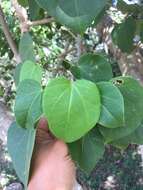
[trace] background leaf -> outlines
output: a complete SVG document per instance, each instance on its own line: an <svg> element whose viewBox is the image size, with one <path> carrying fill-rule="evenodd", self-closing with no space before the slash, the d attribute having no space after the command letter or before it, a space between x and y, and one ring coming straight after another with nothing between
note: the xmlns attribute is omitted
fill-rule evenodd
<svg viewBox="0 0 143 190"><path fill-rule="evenodd" d="M22 63L21 63L17 65L14 72L14 77L15 85L18 86L20 79L20 74L22 66Z"/></svg>
<svg viewBox="0 0 143 190"><path fill-rule="evenodd" d="M87 1L85 0L69 0L71 1L63 0L53 0L51 3L51 0L37 0L37 1L41 7L47 11L50 15L55 17L60 23L69 27L76 32L81 33L83 33L88 26L90 26L95 17L99 15L99 14L104 8L107 2L107 0L89 0L88 3L88 7L87 5Z"/></svg>
<svg viewBox="0 0 143 190"><path fill-rule="evenodd" d="M19 4L23 6L24 7L28 6L28 0L18 0Z"/></svg>
<svg viewBox="0 0 143 190"><path fill-rule="evenodd" d="M40 65L33 63L35 62L29 61L25 61L22 65L20 73L20 82L23 80L27 79L31 79L36 81L40 83L41 83L42 79L42 67L41 69Z"/></svg>
<svg viewBox="0 0 143 190"><path fill-rule="evenodd" d="M143 121L139 126L134 132L127 136L123 138L119 139L116 141L111 142L111 145L115 146L116 148L125 149L130 145L128 144L135 144L142 145L143 143Z"/></svg>
<svg viewBox="0 0 143 190"><path fill-rule="evenodd" d="M96 128L92 130L86 135L81 139L77 141L70 144L68 144L69 150L73 160L77 162L76 163L81 167L79 168L83 169L86 173L91 174L89 173L93 170L97 163L102 157L104 153L105 149L104 144L102 140L102 137L99 132Z"/></svg>
<svg viewBox="0 0 143 190"><path fill-rule="evenodd" d="M0 87L0 96L1 98L4 94L4 92L1 86Z"/></svg>
<svg viewBox="0 0 143 190"><path fill-rule="evenodd" d="M33 21L34 20L38 19L40 14L41 9L35 0L28 0L29 4L30 19L31 20Z"/></svg>
<svg viewBox="0 0 143 190"><path fill-rule="evenodd" d="M132 4L127 3L127 2L131 2L132 1L128 1L126 0L126 2L123 0L118 0L117 7L117 8L123 12L125 14L129 13L130 14L135 13L133 14L138 14L141 10L141 6L140 5L136 3Z"/></svg>
<svg viewBox="0 0 143 190"><path fill-rule="evenodd" d="M84 135L91 129L94 127L98 120L100 115L100 95L98 89L95 84L89 81L83 80L79 80L75 82L70 81L64 78L58 78L50 81L45 89L43 97L43 109L44 113L48 120L50 130L56 137L62 139L66 142L72 142L79 139Z"/></svg>
<svg viewBox="0 0 143 190"><path fill-rule="evenodd" d="M106 81L110 80L113 77L112 68L108 59L102 55L100 54L92 54L90 53L82 55L79 61L78 66L73 66L71 69L72 74L78 79L82 79L81 78L89 80L93 82Z"/></svg>
<svg viewBox="0 0 143 190"><path fill-rule="evenodd" d="M132 17L128 17L124 22L120 24L115 27L112 33L112 37L113 41L122 51L123 52L131 53L135 47L133 43L133 40L135 36L136 28L136 22L134 18Z"/></svg>
<svg viewBox="0 0 143 190"><path fill-rule="evenodd" d="M14 110L17 123L22 127L27 128L31 128L39 119L42 113L42 107L41 109L42 99L42 92L41 85L37 82L33 80L29 80L29 79L21 82L19 85L17 92L16 100Z"/></svg>
<svg viewBox="0 0 143 190"><path fill-rule="evenodd" d="M142 21L140 28L140 35L141 41L143 44L143 23Z"/></svg>
<svg viewBox="0 0 143 190"><path fill-rule="evenodd" d="M124 100L122 95L120 91L115 85L110 82L101 82L96 85L98 86L101 96L101 113L100 117L99 124L103 125L105 127L114 128L119 127L123 127L124 123Z"/></svg>
<svg viewBox="0 0 143 190"><path fill-rule="evenodd" d="M14 121L10 127L8 133L8 150L12 159L14 167L18 176L25 186L25 188L27 187L29 175L30 166L33 150L34 147L36 130L34 128L24 129L20 127Z"/></svg>
<svg viewBox="0 0 143 190"><path fill-rule="evenodd" d="M23 34L20 41L19 46L19 51L21 58L23 62L29 60L30 60L34 62L35 62L34 50L33 45L33 41L29 33L27 32Z"/></svg>

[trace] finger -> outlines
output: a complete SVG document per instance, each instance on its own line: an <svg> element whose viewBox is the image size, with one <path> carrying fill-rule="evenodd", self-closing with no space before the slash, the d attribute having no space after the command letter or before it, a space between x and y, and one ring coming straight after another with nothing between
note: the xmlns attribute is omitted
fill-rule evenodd
<svg viewBox="0 0 143 190"><path fill-rule="evenodd" d="M41 129L45 131L46 132L50 131L48 129L48 124L47 119L43 117L44 118L41 118L38 124L38 129Z"/></svg>
<svg viewBox="0 0 143 190"><path fill-rule="evenodd" d="M53 134L52 136L48 128L48 123L46 119L45 118L41 118L38 124L38 126L36 136L36 144L40 145L41 144L47 144L47 143L52 141L54 139Z"/></svg>
<svg viewBox="0 0 143 190"><path fill-rule="evenodd" d="M48 133L51 138L55 138L54 135L52 135L50 131L48 126L48 122L46 118L42 117L44 118L41 118L38 125L38 129L43 130L43 132Z"/></svg>

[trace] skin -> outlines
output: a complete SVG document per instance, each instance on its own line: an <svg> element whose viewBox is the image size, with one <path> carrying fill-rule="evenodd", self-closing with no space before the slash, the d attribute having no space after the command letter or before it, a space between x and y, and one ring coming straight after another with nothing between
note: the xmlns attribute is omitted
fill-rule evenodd
<svg viewBox="0 0 143 190"><path fill-rule="evenodd" d="M75 182L75 167L73 162L68 154L68 150L67 146L63 141L55 139L49 132L48 127L47 121L45 119L41 119L39 123L36 137L36 141L32 160L31 172L31 176L29 181L28 190L72 190L74 186Z"/></svg>

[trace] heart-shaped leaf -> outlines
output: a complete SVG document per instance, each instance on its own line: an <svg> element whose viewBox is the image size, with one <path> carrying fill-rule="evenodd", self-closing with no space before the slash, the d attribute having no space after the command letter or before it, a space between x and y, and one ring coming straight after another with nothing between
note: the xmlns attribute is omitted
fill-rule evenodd
<svg viewBox="0 0 143 190"><path fill-rule="evenodd" d="M18 176L25 186L25 188L27 187L29 175L30 166L33 150L34 147L36 130L34 128L24 129L20 127L14 121L10 127L8 133L8 150L12 159L14 167Z"/></svg>
<svg viewBox="0 0 143 190"><path fill-rule="evenodd" d="M90 53L82 55L78 63L78 66L73 66L71 69L72 74L78 79L86 79L95 82L103 81L107 81L111 79L113 77L112 68L110 63L107 57L104 56L100 54L92 54Z"/></svg>
<svg viewBox="0 0 143 190"><path fill-rule="evenodd" d="M37 81L31 80L28 79L21 82L19 85L17 92L16 100L14 110L16 118L17 123L22 127L27 127L25 128L33 127L33 126L39 119L42 113L42 107L41 109L42 99L42 91L41 86Z"/></svg>
<svg viewBox="0 0 143 190"><path fill-rule="evenodd" d="M99 124L103 125L105 127L111 128L122 127L124 124L124 100L122 95L120 91L115 85L110 82L101 82L97 84L97 85L100 91L101 97L101 113L100 117Z"/></svg>
<svg viewBox="0 0 143 190"><path fill-rule="evenodd" d="M143 88L139 83L139 82L134 79L130 77L118 77L112 80L113 84L117 86L122 94L124 99L125 111L125 126L123 127L118 128L114 129L108 129L104 127L100 127L100 130L102 134L106 140L106 142L111 142L115 140L119 139L128 135L132 133L138 127L142 120L143 116Z"/></svg>
<svg viewBox="0 0 143 190"><path fill-rule="evenodd" d="M29 60L33 61L34 62L35 62L34 49L33 45L33 41L29 33L27 32L25 32L22 36L20 41L19 48L20 55L23 62Z"/></svg>
<svg viewBox="0 0 143 190"><path fill-rule="evenodd" d="M93 170L97 163L102 157L104 153L105 149L104 144L102 140L102 137L98 130L96 128L92 130L86 135L81 139L68 145L70 153L72 157L72 159L81 167L79 168L83 169L86 173L91 174L89 173Z"/></svg>
<svg viewBox="0 0 143 190"><path fill-rule="evenodd" d="M40 65L33 63L35 62L29 61L25 61L22 65L20 72L20 82L23 80L27 79L31 79L36 81L40 83L41 83L42 77L42 70L40 66Z"/></svg>
<svg viewBox="0 0 143 190"><path fill-rule="evenodd" d="M133 43L133 40L135 36L136 28L136 22L134 18L132 17L127 18L122 24L117 25L114 29L112 33L112 37L113 41L122 51L123 52L131 53L135 47Z"/></svg>
<svg viewBox="0 0 143 190"><path fill-rule="evenodd" d="M57 137L64 140L66 142L72 142L79 139L84 135L91 129L94 127L98 120L100 115L100 95L97 86L93 83L89 81L83 80L79 80L75 82L70 81L64 78L58 78L50 81L45 89L43 97L43 109L44 113L48 120L50 131Z"/></svg>
<svg viewBox="0 0 143 190"><path fill-rule="evenodd" d="M50 15L55 17L60 23L65 25L69 27L76 32L83 33L88 26L90 26L95 17L99 15L99 14L104 8L107 2L107 0L88 0L88 7L87 5L87 1L85 0L69 0L71 1L63 0L36 0L42 8L46 10Z"/></svg>

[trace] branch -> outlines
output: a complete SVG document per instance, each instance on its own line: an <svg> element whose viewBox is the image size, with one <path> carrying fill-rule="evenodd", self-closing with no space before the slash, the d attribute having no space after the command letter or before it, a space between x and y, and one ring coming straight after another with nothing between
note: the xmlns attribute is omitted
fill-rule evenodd
<svg viewBox="0 0 143 190"><path fill-rule="evenodd" d="M2 28L3 31L6 39L13 53L17 63L20 63L20 56L17 49L15 42L12 37L12 34L10 32L7 22L6 22L4 14L1 5L0 7L0 21Z"/></svg>
<svg viewBox="0 0 143 190"><path fill-rule="evenodd" d="M77 55L78 59L84 51L84 47L82 39L83 38L79 35L77 35L76 42Z"/></svg>
<svg viewBox="0 0 143 190"><path fill-rule="evenodd" d="M28 24L30 27L40 25L51 23L53 20L54 22L54 18L43 18L45 19L34 21L29 21Z"/></svg>
<svg viewBox="0 0 143 190"><path fill-rule="evenodd" d="M15 10L16 15L20 22L20 26L21 30L22 33L27 32L29 31L30 27L33 27L34 26L46 24L51 22L54 21L54 18L45 18L41 20L33 21L28 20L28 16L27 11L25 8L20 5L19 4L17 0L11 0L12 2L12 4Z"/></svg>
<svg viewBox="0 0 143 190"><path fill-rule="evenodd" d="M77 53L78 59L80 57L81 53L81 45L82 41L80 35L77 35L76 44L77 49Z"/></svg>
<svg viewBox="0 0 143 190"><path fill-rule="evenodd" d="M11 0L11 2L15 10L16 15L19 20L20 24L21 31L22 33L27 32L29 31L28 18L27 12L25 8L19 5L18 1L16 0Z"/></svg>
<svg viewBox="0 0 143 190"><path fill-rule="evenodd" d="M70 49L70 45L71 45L69 41L68 41L65 46L65 48L64 52L63 52L58 56L58 60L59 58L61 63L66 57L67 55L68 54L75 50L75 47L71 47Z"/></svg>

